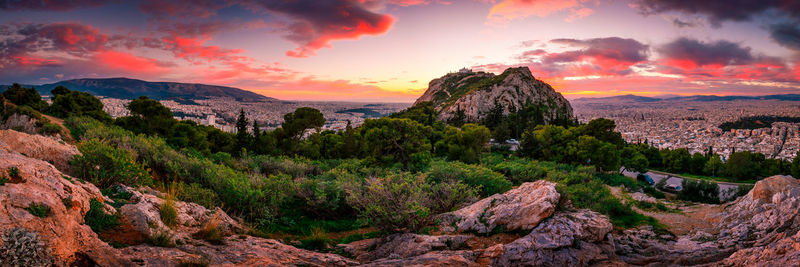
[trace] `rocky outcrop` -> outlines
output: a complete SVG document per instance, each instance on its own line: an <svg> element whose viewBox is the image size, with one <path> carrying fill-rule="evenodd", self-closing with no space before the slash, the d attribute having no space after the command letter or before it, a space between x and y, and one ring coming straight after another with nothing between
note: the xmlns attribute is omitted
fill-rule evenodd
<svg viewBox="0 0 800 267"><path fill-rule="evenodd" d="M34 233L52 255L56 265L65 265L88 258L95 263L108 266L125 266L126 262L122 260L119 252L101 240L84 222L84 216L89 209L91 199L104 199L99 190L93 185L79 181L63 174L52 165L44 161L25 156L15 151L6 142L0 142L0 172L7 176L10 166L19 169L19 179L12 178L10 182L0 185L0 232L6 233L15 228L20 228L30 233ZM16 136L15 142L37 142L42 140L37 137L21 134ZM42 213L43 217L38 217L29 210L32 205L43 206L49 211ZM29 151L52 151L56 148L33 149ZM30 144L16 146L30 149ZM46 145L50 142L42 142L41 145Z"/></svg>
<svg viewBox="0 0 800 267"><path fill-rule="evenodd" d="M194 241L171 248L142 245L128 247L121 250L127 259L144 266L175 266L188 263L201 263L213 266L348 266L357 265L357 262L335 254L313 252L293 247L274 240L242 235L228 236L222 245L207 244L201 241Z"/></svg>
<svg viewBox="0 0 800 267"><path fill-rule="evenodd" d="M612 225L607 217L595 212L586 210L571 212L560 212L540 224L525 236L507 244L499 244L485 250L478 261L488 263L492 266L586 266L603 262L610 262L614 260L614 247L610 233L612 229Z"/></svg>
<svg viewBox="0 0 800 267"><path fill-rule="evenodd" d="M547 181L542 180L524 184L503 194L497 194L454 212L444 214L440 216L442 232L468 232L472 231L483 234L488 233L501 226L505 231L528 230L533 229L543 220L551 216L555 210L561 195L556 191L554 183Z"/></svg>
<svg viewBox="0 0 800 267"><path fill-rule="evenodd" d="M242 231L243 226L220 209L209 210L197 204L175 201L174 205L177 212L176 224L169 228L161 221L158 209L164 202L164 195L146 188L134 189L123 186L116 186L116 190L125 191L133 196L119 208L122 220L143 236L152 236L155 230L166 231L174 241L175 247L158 247L146 244L140 244L121 249L114 248L102 240L84 221L84 217L89 210L91 200L109 203L111 199L105 198L97 187L66 175L44 159L56 162L62 162L76 151L67 148L52 139L20 133L0 132L0 176L10 176L9 167L18 168L18 174L0 186L0 257L3 267L7 264L27 266L33 264L65 266L174 266L182 264L254 266L284 266L288 265L323 266L346 266L358 263L339 255L307 251L283 244L276 240L234 234ZM216 229L223 236L221 242L211 242L193 235L204 229L209 222L213 222ZM105 212L116 213L115 208L105 204Z"/></svg>
<svg viewBox="0 0 800 267"><path fill-rule="evenodd" d="M502 106L506 114L511 110L520 110L529 104L545 106L543 110L544 120L552 121L560 117L569 118L573 117L573 110L569 102L548 84L540 80L535 79L527 67L508 68L500 75L483 72L474 72L466 70L455 73L451 73L430 82L427 91L414 103L432 102L435 109L439 114L439 119L447 119L451 117L459 110L463 111L468 121L481 121L495 105L496 101Z"/></svg>
<svg viewBox="0 0 800 267"><path fill-rule="evenodd" d="M45 161L50 163L60 170L66 172L70 169L69 162L75 154L80 154L76 147L57 140L39 135L32 135L12 130L0 130L0 141L8 150L20 153L28 157Z"/></svg>
<svg viewBox="0 0 800 267"><path fill-rule="evenodd" d="M694 265L704 264L711 266L797 266L800 262L800 209L800 184L796 179L786 176L773 176L757 182L752 190L746 195L727 205L720 214L713 215L721 219L714 227L719 230L719 235L696 231L689 235L673 237L668 235L659 235L648 229L634 229L625 231L615 239L617 254L627 263L639 265L653 264Z"/></svg>

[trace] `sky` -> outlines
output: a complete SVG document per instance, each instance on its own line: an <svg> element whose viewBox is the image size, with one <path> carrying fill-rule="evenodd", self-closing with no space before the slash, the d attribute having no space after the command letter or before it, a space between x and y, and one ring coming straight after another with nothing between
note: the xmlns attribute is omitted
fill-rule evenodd
<svg viewBox="0 0 800 267"><path fill-rule="evenodd" d="M755 95L800 93L800 0L712 0L696 1L674 0L349 0L153 0L131 1L97 0L0 0L0 83L46 84L66 79L124 77L146 80L212 84L236 87L279 99L381 102L412 102L426 90L429 81L465 67L478 71L499 73L509 67L528 66L535 77L550 84L568 98L633 94L647 96L708 94L723 95Z"/></svg>

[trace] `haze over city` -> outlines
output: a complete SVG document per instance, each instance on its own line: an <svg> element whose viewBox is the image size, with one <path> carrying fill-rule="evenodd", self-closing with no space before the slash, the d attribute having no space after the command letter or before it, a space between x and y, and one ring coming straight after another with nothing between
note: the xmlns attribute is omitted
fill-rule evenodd
<svg viewBox="0 0 800 267"><path fill-rule="evenodd" d="M798 65L800 3L780 0L765 1L705 2L658 0L636 1L422 0L243 1L129 1L77 0L73 1L0 1L0 83L45 84L67 79L121 77L155 81L200 83L235 87L284 100L334 100L388 102L411 102L423 93L429 80L464 67L498 73L511 66L528 66L535 77L545 81L568 98L630 94L649 96L710 94L719 95L762 95L798 92L800 72Z"/></svg>

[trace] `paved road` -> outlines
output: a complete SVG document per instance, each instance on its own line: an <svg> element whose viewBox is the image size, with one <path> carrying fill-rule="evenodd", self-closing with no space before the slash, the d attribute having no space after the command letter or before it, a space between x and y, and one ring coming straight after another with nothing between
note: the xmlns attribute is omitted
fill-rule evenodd
<svg viewBox="0 0 800 267"><path fill-rule="evenodd" d="M738 188L739 184L723 182L715 182L718 183L720 195L719 193L720 200L724 200L732 194L734 194ZM649 171L644 174L648 175L657 183L663 179L669 179L665 182L668 184L672 184L681 185L683 178L681 177L672 176L668 178L668 175ZM638 172L624 171L623 174L628 177L636 179Z"/></svg>

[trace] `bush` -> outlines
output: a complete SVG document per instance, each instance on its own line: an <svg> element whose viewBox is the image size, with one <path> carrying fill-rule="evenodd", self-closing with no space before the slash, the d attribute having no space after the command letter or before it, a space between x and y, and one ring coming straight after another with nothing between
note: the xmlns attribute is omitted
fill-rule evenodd
<svg viewBox="0 0 800 267"><path fill-rule="evenodd" d="M576 208L587 208L603 214L608 215L613 225L628 228L638 226L644 224L656 224L655 219L639 214L632 210L629 204L624 204L611 194L610 190L598 181L590 181L592 182L567 186L561 185L557 186L558 192L562 193L562 198L569 199Z"/></svg>
<svg viewBox="0 0 800 267"><path fill-rule="evenodd" d="M33 215L43 218L48 216L50 213L50 208L46 205L42 203L31 203L26 210Z"/></svg>
<svg viewBox="0 0 800 267"><path fill-rule="evenodd" d="M0 175L0 186L2 186L9 182L11 181L8 179L9 178L3 175Z"/></svg>
<svg viewBox="0 0 800 267"><path fill-rule="evenodd" d="M479 188L480 196L485 197L498 193L502 193L511 189L512 185L503 175L481 166L464 164L465 163L457 162L436 161L431 163L430 169L425 174L426 180L435 183L440 183L446 181L460 181L472 187Z"/></svg>
<svg viewBox="0 0 800 267"><path fill-rule="evenodd" d="M45 123L43 126L38 129L39 132L46 135L52 135L56 134L61 133L62 129L61 125L50 123Z"/></svg>
<svg viewBox="0 0 800 267"><path fill-rule="evenodd" d="M13 179L20 179L20 172L18 168L16 167L9 167L7 170L8 176Z"/></svg>
<svg viewBox="0 0 800 267"><path fill-rule="evenodd" d="M84 217L86 225L90 226L90 227L94 232L99 233L118 227L120 224L119 220L119 216L115 214L114 215L105 213L105 209L102 203L95 199L90 199L90 208Z"/></svg>
<svg viewBox="0 0 800 267"><path fill-rule="evenodd" d="M196 183L192 183L186 186L182 186L182 190L178 194L177 198L183 201L196 203L205 207L209 209L213 209L219 205L219 199L216 193L212 190L207 188L203 188L200 184Z"/></svg>
<svg viewBox="0 0 800 267"><path fill-rule="evenodd" d="M49 266L53 265L53 258L50 251L40 239L36 232L29 232L22 228L13 228L3 234L2 239L2 247L0 247L0 260L3 266Z"/></svg>
<svg viewBox="0 0 800 267"><path fill-rule="evenodd" d="M664 199L666 197L664 193L655 189L654 187L647 185L642 187L644 193L652 197L660 199ZM667 179L663 179L661 180L665 180Z"/></svg>
<svg viewBox="0 0 800 267"><path fill-rule="evenodd" d="M151 184L151 179L147 171L144 166L136 162L134 156L127 150L116 148L111 145L97 139L90 139L79 144L78 148L82 154L75 155L70 164L75 167L76 176L80 177L91 182L99 187L104 188L112 185L116 183L120 183L133 186Z"/></svg>
<svg viewBox="0 0 800 267"><path fill-rule="evenodd" d="M696 202L701 202L706 203L717 204L720 202L719 195L719 187L716 183L708 181L701 180L683 179L681 184L682 190L678 192L678 198L682 200L686 200Z"/></svg>
<svg viewBox="0 0 800 267"><path fill-rule="evenodd" d="M399 173L380 178L373 178L368 180L365 185L349 185L347 189L349 195L347 199L349 203L361 210L361 216L369 220L379 229L387 232L408 231L412 232L420 229L429 223L430 210L429 205L429 198L424 181L422 177Z"/></svg>

